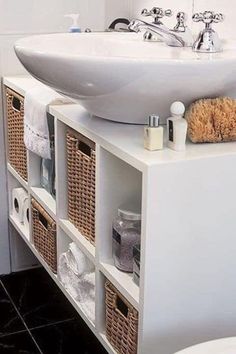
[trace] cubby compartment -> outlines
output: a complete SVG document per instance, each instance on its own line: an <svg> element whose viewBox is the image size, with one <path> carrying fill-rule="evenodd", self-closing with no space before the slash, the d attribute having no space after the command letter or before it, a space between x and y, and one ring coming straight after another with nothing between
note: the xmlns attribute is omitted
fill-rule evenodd
<svg viewBox="0 0 236 354"><path fill-rule="evenodd" d="M56 201L52 194L41 185L41 166L42 158L30 151L28 151L29 167L29 180L30 192L32 196L40 202L40 203L51 217L54 218L56 217Z"/></svg>
<svg viewBox="0 0 236 354"><path fill-rule="evenodd" d="M31 200L32 216L32 239L34 246L41 256L54 273L57 273L57 237L56 222L51 217L38 202L34 199Z"/></svg>
<svg viewBox="0 0 236 354"><path fill-rule="evenodd" d="M11 166L21 177L24 181L28 181L27 164L27 152L24 143L24 98L20 95L11 89L7 87L5 89L5 94L7 126L7 132L8 150L7 148L8 161Z"/></svg>
<svg viewBox="0 0 236 354"><path fill-rule="evenodd" d="M95 326L95 265L86 255L81 249L78 244L67 235L65 233L61 228L59 228L57 241L58 247L58 273L57 271L58 278L65 289L73 300L79 310L83 312L87 319Z"/></svg>
<svg viewBox="0 0 236 354"><path fill-rule="evenodd" d="M99 163L97 183L98 194L97 201L97 227L98 237L97 248L100 250L99 255L99 263L100 269L105 275L132 304L138 308L139 300L139 287L133 282L133 273L126 273L119 270L115 267L112 252L112 225L113 221L117 216L118 210L120 206L127 204L131 201L141 206L142 204L142 172L131 166L103 148L100 148L99 153Z"/></svg>
<svg viewBox="0 0 236 354"><path fill-rule="evenodd" d="M118 354L137 354L138 342L138 312L127 300L116 288L109 280L106 280L105 285L105 302L106 334L107 339Z"/></svg>
<svg viewBox="0 0 236 354"><path fill-rule="evenodd" d="M69 210L68 193L69 195L68 186L68 175L67 152L67 138L68 126L59 120L57 118L56 127L56 134L57 138L55 142L56 154L56 175L57 177L56 182L57 189L60 191L57 194L57 216L59 220L59 225L67 235L76 242L77 242L84 253L94 262L95 260L95 248L88 238L84 237L83 233L79 230L69 218Z"/></svg>
<svg viewBox="0 0 236 354"><path fill-rule="evenodd" d="M30 191L34 198L40 201L42 205L51 216L51 217L55 218L56 214L56 186L55 163L55 153L54 140L55 130L54 117L48 114L48 122L50 137L51 155L51 159L49 160L42 159L41 157L34 153L28 150L28 161L29 177L29 181Z"/></svg>
<svg viewBox="0 0 236 354"><path fill-rule="evenodd" d="M10 218L21 230L24 234L29 241L30 235L29 228L30 220L30 216L29 197L28 192L12 174L8 170L8 190L9 208Z"/></svg>
<svg viewBox="0 0 236 354"><path fill-rule="evenodd" d="M11 250L11 262L12 272L17 272L39 266L39 263L37 259L34 255L30 248L28 246L25 241L26 232L24 228L18 223L13 221L15 219L11 219L13 222L9 225L9 238ZM29 241L27 237L26 239Z"/></svg>
<svg viewBox="0 0 236 354"><path fill-rule="evenodd" d="M83 135L73 130L68 128L66 133L67 159L67 170L68 192L68 218L88 241L95 245L95 183L96 159L96 148L95 143Z"/></svg>

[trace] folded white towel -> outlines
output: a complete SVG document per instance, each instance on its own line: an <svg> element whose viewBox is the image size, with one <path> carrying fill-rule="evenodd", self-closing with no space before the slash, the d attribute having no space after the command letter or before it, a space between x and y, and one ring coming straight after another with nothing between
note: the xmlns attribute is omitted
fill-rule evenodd
<svg viewBox="0 0 236 354"><path fill-rule="evenodd" d="M70 265L71 270L79 277L87 273L91 273L95 270L94 265L84 254L76 244L77 243L72 242L69 246L68 257L69 267Z"/></svg>
<svg viewBox="0 0 236 354"><path fill-rule="evenodd" d="M83 311L91 322L95 323L95 302L93 301L88 300L82 303L79 303L79 304L81 307Z"/></svg>
<svg viewBox="0 0 236 354"><path fill-rule="evenodd" d="M44 85L40 85L26 92L24 103L24 141L27 148L28 149L45 159L51 159L50 144L49 133L47 121L47 113L48 105L57 105L71 103L73 102L70 99L62 96L53 90L48 87Z"/></svg>
<svg viewBox="0 0 236 354"><path fill-rule="evenodd" d="M90 301L95 301L95 272L91 272L93 273L87 274L83 277L79 278L78 291L77 296L77 300L81 302Z"/></svg>
<svg viewBox="0 0 236 354"><path fill-rule="evenodd" d="M78 287L79 291L76 300L90 321L95 322L95 272L88 274L86 274L81 278L80 279Z"/></svg>

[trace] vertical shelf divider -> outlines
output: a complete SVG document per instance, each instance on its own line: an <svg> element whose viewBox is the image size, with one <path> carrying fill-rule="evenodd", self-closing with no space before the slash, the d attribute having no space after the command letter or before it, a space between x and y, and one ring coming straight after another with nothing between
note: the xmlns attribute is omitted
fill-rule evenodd
<svg viewBox="0 0 236 354"><path fill-rule="evenodd" d="M67 165L66 158L67 160L66 145L66 127L64 123L63 123L55 117L55 154L56 176L56 190L57 216L58 220L61 219L67 219L68 214L67 181Z"/></svg>
<svg viewBox="0 0 236 354"><path fill-rule="evenodd" d="M96 254L95 252L96 268L96 281L95 304L95 311L96 327L99 333L105 333L105 287L104 289L105 281L105 277L100 271L99 267L99 263L101 256L102 249L100 247L101 243L100 242L100 224L102 221L102 217L100 208L101 206L101 194L100 186L102 182L101 179L101 146L98 144L96 144L96 213L95 228L96 232L95 245Z"/></svg>

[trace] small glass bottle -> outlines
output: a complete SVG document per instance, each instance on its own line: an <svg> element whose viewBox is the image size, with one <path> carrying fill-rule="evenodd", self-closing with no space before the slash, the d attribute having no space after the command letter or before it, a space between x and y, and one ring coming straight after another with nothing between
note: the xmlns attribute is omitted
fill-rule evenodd
<svg viewBox="0 0 236 354"><path fill-rule="evenodd" d="M163 148L163 127L159 125L159 120L160 120L159 116L155 115L150 115L149 118L149 125L144 127L144 148L151 151L160 150L164 149Z"/></svg>
<svg viewBox="0 0 236 354"><path fill-rule="evenodd" d="M139 208L133 205L128 206L123 206L118 209L118 215L113 222L113 240L112 245L113 257L115 265L119 270L126 272L133 272L133 248L136 244L140 242L141 228L141 214Z"/></svg>

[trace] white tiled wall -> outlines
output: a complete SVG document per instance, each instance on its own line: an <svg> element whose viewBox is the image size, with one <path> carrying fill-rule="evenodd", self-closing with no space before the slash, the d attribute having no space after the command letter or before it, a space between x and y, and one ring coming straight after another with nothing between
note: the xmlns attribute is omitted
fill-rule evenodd
<svg viewBox="0 0 236 354"><path fill-rule="evenodd" d="M192 25L191 20L192 13L207 10L211 10L225 14L225 19L224 23L215 25L216 29L221 37L236 37L235 28L235 22L236 0L180 0L182 1L176 0L131 0L131 17L140 17L140 13L143 8L150 8L154 6L159 6L165 8L171 8L175 13L178 11L185 11L189 16L189 25L193 27L194 32L197 32L199 28L199 24ZM174 19L165 19L165 24L172 26Z"/></svg>
<svg viewBox="0 0 236 354"><path fill-rule="evenodd" d="M130 0L106 0L105 7L105 22L106 26L110 26L108 25L116 18L122 17L129 18L130 14L130 4L131 4Z"/></svg>
<svg viewBox="0 0 236 354"><path fill-rule="evenodd" d="M236 38L235 23L235 22L236 0L223 0L225 1L217 0L207 0L207 2L204 0L195 0L194 3L194 12L204 11L202 10L206 9L206 2L207 4L207 9L213 9L214 11L223 13L225 15L225 19L223 23L221 24L216 24L215 27L216 31L218 32L220 36L227 38Z"/></svg>
<svg viewBox="0 0 236 354"><path fill-rule="evenodd" d="M0 16L0 33L2 34L39 33L65 31L68 27L69 23L69 19L65 19L63 15L70 13L80 13L80 22L82 27L88 27L90 26L99 29L103 28L104 20L104 0L39 0L23 0L19 1L15 0L0 0L0 7L1 11Z"/></svg>
<svg viewBox="0 0 236 354"><path fill-rule="evenodd" d="M19 0L0 0L0 76L12 75L24 73L24 69L18 61L14 53L13 46L15 41L23 36L42 33L55 32L66 32L70 24L70 20L65 18L63 14L74 13L80 13L80 25L83 30L88 27L94 30L103 30L115 17L127 17L130 12L129 4L130 0ZM6 172L4 169L5 157L3 135L3 122L2 107L0 103L0 179L1 201L0 224L0 274L9 272L10 268L9 245L7 230L7 206L6 183Z"/></svg>
<svg viewBox="0 0 236 354"><path fill-rule="evenodd" d="M192 13L192 9L193 5L192 0L180 0L182 1L173 0L131 0L132 2L131 8L132 14L135 17L141 18L140 14L142 9L145 8L150 9L154 6L163 7L161 8L168 9L172 9L175 13L178 11L183 11L189 14ZM170 18L166 17L163 21L168 26L174 26L175 22L174 16Z"/></svg>

